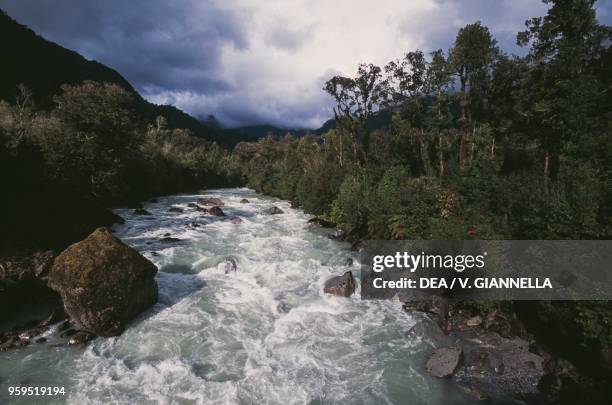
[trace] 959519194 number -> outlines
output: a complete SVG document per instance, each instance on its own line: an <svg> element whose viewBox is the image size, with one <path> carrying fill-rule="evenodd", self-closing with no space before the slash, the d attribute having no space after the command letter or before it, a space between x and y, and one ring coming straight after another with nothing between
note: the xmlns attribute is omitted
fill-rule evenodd
<svg viewBox="0 0 612 405"><path fill-rule="evenodd" d="M56 396L66 396L66 390L64 386L38 385L14 385L6 384L2 392L4 397L15 397Z"/></svg>

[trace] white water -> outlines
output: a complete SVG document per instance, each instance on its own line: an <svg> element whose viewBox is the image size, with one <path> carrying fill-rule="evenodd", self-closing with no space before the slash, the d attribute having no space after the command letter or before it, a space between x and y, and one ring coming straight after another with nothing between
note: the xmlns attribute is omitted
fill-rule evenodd
<svg viewBox="0 0 612 405"><path fill-rule="evenodd" d="M307 215L283 202L260 196L247 189L211 190L203 194L165 197L144 206L153 216L133 216L131 210L117 210L126 220L126 224L114 228L116 235L152 260L158 267L159 302L132 324L119 338L98 338L85 348L33 345L23 350L0 353L0 382L63 385L70 395L57 403L176 404L326 404L335 403L368 404L448 404L465 403L445 382L428 377L422 372L423 356L429 347L426 343L405 337L405 333L417 321L401 310L399 301L361 301L359 290L351 299L331 296L322 293L325 280L347 271L346 260L352 256L355 262L350 268L359 277L358 256L349 251L349 246L326 238L327 231L307 226ZM223 200L226 219L207 216L185 206L203 196L216 196ZM259 212L273 203L282 208L286 214L267 216ZM238 272L225 274L223 262L231 256L238 264ZM184 241L166 245L158 242L167 233ZM183 214L167 212L172 204L186 209ZM244 222L235 225L228 219L239 215ZM198 229L187 225L194 221L202 224ZM241 198L249 198L250 204L239 204Z"/></svg>

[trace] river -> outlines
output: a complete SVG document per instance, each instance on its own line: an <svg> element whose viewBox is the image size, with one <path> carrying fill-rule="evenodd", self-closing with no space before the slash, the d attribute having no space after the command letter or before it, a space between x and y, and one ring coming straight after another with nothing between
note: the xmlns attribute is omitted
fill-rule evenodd
<svg viewBox="0 0 612 405"><path fill-rule="evenodd" d="M329 296L322 292L325 280L349 269L359 276L358 255L350 251L349 245L327 238L329 231L306 225L310 216L282 201L259 195L248 188L211 190L199 194L164 197L144 205L152 216L137 216L127 209L116 210L127 222L112 229L118 237L141 252L158 266L159 302L130 325L129 329L117 338L98 338L85 347L54 347L52 342L0 354L0 375L3 383L24 383L66 386L67 397L56 403L177 404L189 403L200 404L458 404L467 403L444 381L428 377L423 370L424 357L431 347L419 339L408 339L405 334L418 320L401 310L399 301L361 301L359 289L351 298ZM220 197L224 203L225 218L204 215L186 206L204 196ZM279 206L286 213L278 215L265 215L260 212L272 204ZM237 263L237 271L226 273L226 262L230 257ZM168 233L182 241L168 244L159 241ZM184 213L168 212L170 206L185 207ZM242 217L243 223L233 224L229 217ZM349 256L355 261L351 266L346 263ZM239 203L245 197L250 203Z"/></svg>

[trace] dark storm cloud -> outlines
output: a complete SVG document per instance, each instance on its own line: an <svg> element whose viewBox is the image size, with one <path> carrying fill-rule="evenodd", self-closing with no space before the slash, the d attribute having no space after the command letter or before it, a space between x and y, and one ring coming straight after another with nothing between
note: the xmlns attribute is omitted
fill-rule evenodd
<svg viewBox="0 0 612 405"><path fill-rule="evenodd" d="M240 49L246 48L248 43L240 15L221 8L210 2L194 1L107 0L103 1L61 0L21 0L4 2L2 6L10 15L47 38L115 68L139 89L172 89L176 90L199 89L212 93L229 90L230 85L219 78L218 70L222 46L229 44Z"/></svg>
<svg viewBox="0 0 612 405"><path fill-rule="evenodd" d="M450 47L459 28L478 19L490 28L502 48L508 52L522 52L515 44L515 33L523 28L525 19L545 14L547 6L535 0L322 0L4 0L0 5L10 16L51 40L116 69L134 85L144 97L154 102L173 104L196 116L214 115L227 125L266 123L289 127L316 127L329 118L332 100L322 90L324 81L334 74L353 74L359 61L383 64L409 50L420 48L426 51ZM598 7L600 21L610 24L612 13L610 2L600 1Z"/></svg>

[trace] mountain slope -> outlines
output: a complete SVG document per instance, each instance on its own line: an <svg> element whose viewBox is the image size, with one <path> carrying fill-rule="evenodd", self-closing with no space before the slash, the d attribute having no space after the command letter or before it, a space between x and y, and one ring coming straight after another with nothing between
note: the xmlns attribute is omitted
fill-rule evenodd
<svg viewBox="0 0 612 405"><path fill-rule="evenodd" d="M171 128L186 128L192 131L194 135L216 142L222 147L231 148L237 143L250 138L218 128L209 127L197 119L173 106L167 105L156 105L145 100L122 75L113 69L98 62L88 60L76 52L65 48L43 38L30 29L14 20L0 9L0 38L3 38L2 55L0 62L0 98L14 103L19 84L23 84L32 91L32 98L38 108L51 109L54 105L53 96L61 92L61 84L76 85L88 80L118 84L134 94L144 119L152 122L156 116L163 115Z"/></svg>

